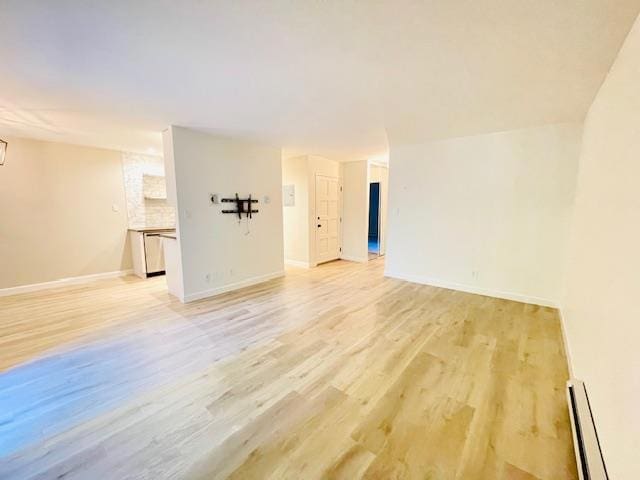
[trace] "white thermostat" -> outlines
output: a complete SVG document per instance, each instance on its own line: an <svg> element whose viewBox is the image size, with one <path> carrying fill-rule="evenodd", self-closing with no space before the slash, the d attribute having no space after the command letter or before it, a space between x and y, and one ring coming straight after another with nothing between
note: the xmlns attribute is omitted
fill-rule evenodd
<svg viewBox="0 0 640 480"><path fill-rule="evenodd" d="M286 206L290 207L295 206L295 185L291 184L292 185L283 185L283 205Z"/></svg>

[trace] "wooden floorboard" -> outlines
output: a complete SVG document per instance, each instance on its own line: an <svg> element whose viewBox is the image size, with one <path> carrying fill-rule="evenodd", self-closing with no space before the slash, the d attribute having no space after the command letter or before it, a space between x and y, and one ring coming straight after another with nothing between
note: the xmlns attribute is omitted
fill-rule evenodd
<svg viewBox="0 0 640 480"><path fill-rule="evenodd" d="M0 479L162 479L166 478L303 479L576 479L576 474L564 388L568 376L558 314L552 309L405 282L383 277L383 257L364 264L337 261L310 270L289 269L285 278L184 305L168 296L163 278L141 280L131 277L0 298Z"/></svg>

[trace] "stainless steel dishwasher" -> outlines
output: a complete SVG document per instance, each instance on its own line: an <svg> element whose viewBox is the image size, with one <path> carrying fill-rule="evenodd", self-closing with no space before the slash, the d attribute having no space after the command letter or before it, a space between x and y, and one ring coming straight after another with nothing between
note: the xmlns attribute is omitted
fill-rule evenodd
<svg viewBox="0 0 640 480"><path fill-rule="evenodd" d="M149 276L158 275L164 273L165 267L163 245L161 233L157 232L144 232L144 248L146 268L146 275Z"/></svg>

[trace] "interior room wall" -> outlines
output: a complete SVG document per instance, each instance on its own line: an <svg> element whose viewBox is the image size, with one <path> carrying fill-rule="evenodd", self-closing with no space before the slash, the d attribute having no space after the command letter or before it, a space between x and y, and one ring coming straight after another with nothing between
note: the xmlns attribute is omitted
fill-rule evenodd
<svg viewBox="0 0 640 480"><path fill-rule="evenodd" d="M411 281L544 305L558 305L561 295L570 218L574 198L581 133L581 124L559 124L413 145L391 145L390 162L389 208L386 274Z"/></svg>
<svg viewBox="0 0 640 480"><path fill-rule="evenodd" d="M4 138L9 143L5 165L0 170L0 289L37 284L75 277L125 271L131 268L130 252L127 243L127 218L120 152L108 150L20 138ZM3 293L17 293L14 289Z"/></svg>
<svg viewBox="0 0 640 480"><path fill-rule="evenodd" d="M356 161L354 162L347 162L342 165L343 171L343 222L342 259L361 262L368 262L368 206L369 200L368 161Z"/></svg>
<svg viewBox="0 0 640 480"><path fill-rule="evenodd" d="M164 184L165 180L164 161L161 156L146 155L130 152L122 152L122 166L124 179L127 208L127 214L130 228L169 227L175 227L175 212L172 206L168 204L166 198L145 198L145 177L156 179Z"/></svg>
<svg viewBox="0 0 640 480"><path fill-rule="evenodd" d="M294 206L283 206L284 244L284 253L285 263L296 266L305 267L310 267L310 260L309 224L310 220L308 158L305 156L283 159L282 164L283 185L292 185L294 189Z"/></svg>
<svg viewBox="0 0 640 480"><path fill-rule="evenodd" d="M385 255L386 251L387 224L388 208L388 181L389 171L388 166L373 164L369 163L369 183L376 182L380 183L380 232L379 230L380 255Z"/></svg>
<svg viewBox="0 0 640 480"><path fill-rule="evenodd" d="M184 302L184 284L182 260L182 252L180 238L178 234L178 223L177 207L178 203L176 175L176 171L174 158L173 135L173 130L170 126L162 132L163 153L167 200L167 204L173 208L175 215L174 219L176 228L175 240L169 239L163 239L163 244L165 263L165 276L168 292Z"/></svg>
<svg viewBox="0 0 640 480"><path fill-rule="evenodd" d="M567 288L562 310L574 376L584 379L610 479L640 479L640 462L636 459L640 447L640 416L637 409L640 404L640 302L640 253L640 89L640 19L635 24L590 109L585 123L567 271Z"/></svg>
<svg viewBox="0 0 640 480"><path fill-rule="evenodd" d="M166 143L172 145L173 154L165 155L168 182L176 182L168 190L170 200L176 202L178 247L182 272L183 301L195 300L277 277L283 275L283 240L281 150L270 146L216 136L186 128L172 126L164 135ZM244 216L240 222L234 214L221 214L222 209L234 209L234 205L227 203L212 204L209 199L210 194L217 194L220 198L233 197L237 192L242 199L250 194L260 202L253 207L259 210L249 222Z"/></svg>

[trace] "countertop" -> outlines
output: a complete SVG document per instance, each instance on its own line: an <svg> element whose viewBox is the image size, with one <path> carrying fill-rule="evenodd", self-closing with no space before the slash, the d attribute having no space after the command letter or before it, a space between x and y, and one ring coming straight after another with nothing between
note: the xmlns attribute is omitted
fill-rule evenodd
<svg viewBox="0 0 640 480"><path fill-rule="evenodd" d="M166 231L175 232L175 227L140 227L136 228L130 228L127 230L131 231L144 233L145 232L153 232Z"/></svg>

